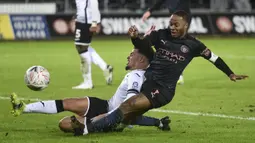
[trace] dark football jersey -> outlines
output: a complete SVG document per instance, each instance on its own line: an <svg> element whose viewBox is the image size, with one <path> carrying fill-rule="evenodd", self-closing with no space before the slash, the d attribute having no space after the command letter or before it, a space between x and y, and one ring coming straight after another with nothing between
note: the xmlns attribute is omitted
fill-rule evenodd
<svg viewBox="0 0 255 143"><path fill-rule="evenodd" d="M210 49L209 51L204 44L192 36L188 35L181 39L172 37L169 29L163 29L151 32L149 36L148 34L145 38L141 39L140 38L132 39L133 43L137 43L141 40L147 40L155 47L156 51L155 55L148 69L144 75L156 81L160 84L169 88L175 89L178 79L181 74L186 67L191 61L195 57L201 56L207 59L210 59L211 55Z"/></svg>

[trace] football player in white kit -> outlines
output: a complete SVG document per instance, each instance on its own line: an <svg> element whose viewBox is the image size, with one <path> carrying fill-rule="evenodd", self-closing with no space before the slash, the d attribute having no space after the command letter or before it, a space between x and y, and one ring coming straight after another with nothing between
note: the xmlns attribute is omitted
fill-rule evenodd
<svg viewBox="0 0 255 143"><path fill-rule="evenodd" d="M106 63L97 53L90 45L93 35L93 34L97 33L99 27L98 24L100 23L101 17L101 16L98 5L98 0L76 0L76 4L77 10L75 24L75 42L76 48L81 59L81 68L82 76L84 80L83 81L80 85L73 87L73 89L92 89L93 87L92 77L91 72L91 63L93 62L103 70L105 78L107 84L111 84L112 80L112 76L113 68L112 66L106 64Z"/></svg>
<svg viewBox="0 0 255 143"><path fill-rule="evenodd" d="M43 101L32 103L26 105L23 101L19 100L16 94L14 92L11 96L11 101L13 109L12 113L15 117L23 113L39 113L54 114L65 111L69 111L75 113L79 122L86 124L87 121L91 121L94 117L102 115L107 113L118 107L124 101L140 92L142 85L144 81L144 74L145 70L149 65L150 61L153 59L154 53L153 49L148 51L148 48L141 49L135 48L128 57L128 62L125 70L131 70L125 76L114 95L110 100L105 100L94 97L75 98L71 98L60 100L53 100ZM162 130L170 130L169 125L170 121L169 117L165 117L161 119L152 118L152 117L141 116L128 123L134 125L155 126ZM71 117L66 117L59 121L59 126L62 131L67 132L74 132L71 122Z"/></svg>

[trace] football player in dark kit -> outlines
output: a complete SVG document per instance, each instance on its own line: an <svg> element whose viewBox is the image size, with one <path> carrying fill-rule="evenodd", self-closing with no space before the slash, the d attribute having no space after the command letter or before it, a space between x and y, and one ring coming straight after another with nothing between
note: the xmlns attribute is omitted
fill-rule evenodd
<svg viewBox="0 0 255 143"><path fill-rule="evenodd" d="M191 19L190 2L190 0L157 0L156 3L145 12L142 17L142 20L145 21L149 18L152 12L159 9L163 4L167 7L169 11L169 15L172 15L174 12L179 11L185 11L188 15L188 22L190 25ZM177 83L181 85L184 84L184 79L183 74L181 74Z"/></svg>
<svg viewBox="0 0 255 143"><path fill-rule="evenodd" d="M188 34L187 33L188 25L187 14L183 11L178 11L171 16L168 28L156 31L152 31L144 37L138 36L138 30L134 25L128 31L134 45L140 45L148 42L156 48L156 54L145 74L146 80L143 84L141 92L137 95L130 98L124 102L115 110L104 117L96 121L93 121L85 125L77 123L74 117L73 120L73 126L77 130L82 130L84 135L90 133L109 130L113 127L115 127L121 122L130 120L146 112L151 109L161 107L169 103L173 99L178 78L188 64L196 57L202 57L214 64L217 68L223 72L233 81L242 80L249 76L243 75L236 75L220 57L216 55L201 42Z"/></svg>

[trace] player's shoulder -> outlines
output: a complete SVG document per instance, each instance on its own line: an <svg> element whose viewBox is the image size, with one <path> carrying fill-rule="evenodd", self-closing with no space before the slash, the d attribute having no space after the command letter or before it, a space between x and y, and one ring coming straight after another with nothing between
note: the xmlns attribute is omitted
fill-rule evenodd
<svg viewBox="0 0 255 143"><path fill-rule="evenodd" d="M167 28L163 29L156 30L160 33L169 33L169 29Z"/></svg>
<svg viewBox="0 0 255 143"><path fill-rule="evenodd" d="M165 33L169 31L168 29L159 29L155 30L151 30L151 32L153 32L156 33L154 32L159 33Z"/></svg>
<svg viewBox="0 0 255 143"><path fill-rule="evenodd" d="M204 44L198 39L198 38L188 34L186 38L189 43L193 46L196 47L198 47Z"/></svg>
<svg viewBox="0 0 255 143"><path fill-rule="evenodd" d="M131 71L126 75L139 78L143 78L143 76L145 72L145 70L133 70Z"/></svg>
<svg viewBox="0 0 255 143"><path fill-rule="evenodd" d="M163 29L159 29L156 31L158 36L162 38L166 38L170 36L168 35L171 35L169 29L167 28Z"/></svg>
<svg viewBox="0 0 255 143"><path fill-rule="evenodd" d="M200 42L197 37L193 36L189 34L187 34L186 39L196 42Z"/></svg>

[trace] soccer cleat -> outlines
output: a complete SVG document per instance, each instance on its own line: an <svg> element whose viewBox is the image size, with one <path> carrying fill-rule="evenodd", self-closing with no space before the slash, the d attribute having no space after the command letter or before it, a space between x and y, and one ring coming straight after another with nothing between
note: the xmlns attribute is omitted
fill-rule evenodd
<svg viewBox="0 0 255 143"><path fill-rule="evenodd" d="M104 69L104 74L106 82L108 85L112 84L113 76L113 67L111 65L107 65L107 69L105 71Z"/></svg>
<svg viewBox="0 0 255 143"><path fill-rule="evenodd" d="M93 89L94 88L93 84L90 84L88 82L82 83L79 85L71 88L74 89L85 89L83 90L89 89Z"/></svg>
<svg viewBox="0 0 255 143"><path fill-rule="evenodd" d="M71 116L71 125L74 131L74 136L79 136L88 134L87 126L79 122L77 118L75 116ZM84 120L87 121L87 119L85 116ZM86 125L86 122L85 123Z"/></svg>
<svg viewBox="0 0 255 143"><path fill-rule="evenodd" d="M177 82L178 85L183 85L184 83L184 78L182 74L179 78L179 80Z"/></svg>
<svg viewBox="0 0 255 143"><path fill-rule="evenodd" d="M171 129L169 125L171 122L171 121L167 115L166 117L165 117L161 119L160 120L160 124L158 128L163 131L170 131Z"/></svg>
<svg viewBox="0 0 255 143"><path fill-rule="evenodd" d="M17 95L14 93L12 93L10 97L11 102L12 106L12 108L13 108L11 112L14 116L18 116L22 114L24 109L26 105L24 102L19 100Z"/></svg>

